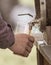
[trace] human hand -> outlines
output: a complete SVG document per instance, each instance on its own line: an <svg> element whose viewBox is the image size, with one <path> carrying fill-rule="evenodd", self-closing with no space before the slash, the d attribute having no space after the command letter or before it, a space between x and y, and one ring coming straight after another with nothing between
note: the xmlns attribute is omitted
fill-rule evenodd
<svg viewBox="0 0 51 65"><path fill-rule="evenodd" d="M21 55L22 56L27 57L31 51L32 47L33 47L34 39L32 36L25 34L18 34L16 35L15 36L15 43L10 47L10 51L11 49L14 53L15 54Z"/></svg>

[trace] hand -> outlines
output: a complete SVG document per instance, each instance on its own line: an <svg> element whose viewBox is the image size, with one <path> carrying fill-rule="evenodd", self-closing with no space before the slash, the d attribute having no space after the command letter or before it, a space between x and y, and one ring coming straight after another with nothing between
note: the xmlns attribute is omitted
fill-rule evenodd
<svg viewBox="0 0 51 65"><path fill-rule="evenodd" d="M15 54L21 55L22 56L27 57L31 51L32 47L33 47L34 39L32 36L24 34L18 34L16 35L15 36L15 42L10 48L14 53Z"/></svg>

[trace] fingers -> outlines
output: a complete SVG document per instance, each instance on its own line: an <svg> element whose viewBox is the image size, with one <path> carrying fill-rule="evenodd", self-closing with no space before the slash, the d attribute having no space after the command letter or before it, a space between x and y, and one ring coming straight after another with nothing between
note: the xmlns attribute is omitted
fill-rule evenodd
<svg viewBox="0 0 51 65"><path fill-rule="evenodd" d="M30 53L32 49L33 45L33 43L29 41L27 44L26 48L25 49Z"/></svg>
<svg viewBox="0 0 51 65"><path fill-rule="evenodd" d="M29 53L26 49L22 56L27 57L29 56Z"/></svg>
<svg viewBox="0 0 51 65"><path fill-rule="evenodd" d="M29 45L32 49L34 41L34 37L30 36L28 38L29 42L28 40L28 47Z"/></svg>
<svg viewBox="0 0 51 65"><path fill-rule="evenodd" d="M18 53L14 52L15 55L19 55L24 57L28 57L29 56L29 52L25 49L23 53Z"/></svg>
<svg viewBox="0 0 51 65"><path fill-rule="evenodd" d="M33 46L34 41L34 37L33 37L29 35L27 36L28 38L27 46L25 48L24 56L27 57L31 51Z"/></svg>
<svg viewBox="0 0 51 65"><path fill-rule="evenodd" d="M28 57L32 49L30 46L27 46L25 49L24 56L27 57Z"/></svg>
<svg viewBox="0 0 51 65"><path fill-rule="evenodd" d="M26 51L30 53L32 48L28 46L24 49L26 49Z"/></svg>
<svg viewBox="0 0 51 65"><path fill-rule="evenodd" d="M33 44L34 42L34 37L30 36L29 38L28 36L28 40L32 42Z"/></svg>
<svg viewBox="0 0 51 65"><path fill-rule="evenodd" d="M28 46L32 48L33 47L33 43L29 41L27 44Z"/></svg>
<svg viewBox="0 0 51 65"><path fill-rule="evenodd" d="M17 37L15 45L13 45L13 48L12 48L14 52L14 54L20 55L24 57L28 57L30 52L31 52L33 45L34 41L34 37L31 36L26 34L19 34L21 35L17 35L16 39Z"/></svg>

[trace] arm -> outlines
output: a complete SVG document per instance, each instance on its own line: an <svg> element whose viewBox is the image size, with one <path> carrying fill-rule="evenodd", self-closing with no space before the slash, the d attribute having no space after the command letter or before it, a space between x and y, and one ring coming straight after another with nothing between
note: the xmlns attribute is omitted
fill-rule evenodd
<svg viewBox="0 0 51 65"><path fill-rule="evenodd" d="M0 15L0 48L4 49L9 47L13 45L14 43L14 35L10 25L7 24L1 17Z"/></svg>
<svg viewBox="0 0 51 65"><path fill-rule="evenodd" d="M15 35L15 39L14 40L14 35L10 25L9 26L6 22L5 23L1 17L0 19L0 48L4 49L7 48L8 48L13 51L14 54L20 55L26 57L28 56L31 51L31 50L33 46L34 38L31 36L24 34L19 34ZM15 42L15 43L14 44L14 42Z"/></svg>

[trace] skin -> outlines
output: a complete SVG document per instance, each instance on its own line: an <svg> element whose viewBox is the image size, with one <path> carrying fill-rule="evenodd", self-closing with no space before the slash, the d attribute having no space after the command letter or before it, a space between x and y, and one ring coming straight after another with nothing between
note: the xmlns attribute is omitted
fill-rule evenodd
<svg viewBox="0 0 51 65"><path fill-rule="evenodd" d="M31 36L26 34L16 34L15 37L15 43L9 48L12 52L13 51L14 54L20 55L25 57L29 56L29 52L30 53L33 46L34 40L35 39ZM0 0L0 9L4 20L8 23L10 23L13 29L13 31L16 25L12 22L9 20L9 14L11 10L16 4L15 5L16 1L17 0ZM5 2L5 1L9 1L9 2ZM8 3L7 5L6 3L7 3ZM5 3L6 5L5 7ZM6 9L5 10L5 8L6 8Z"/></svg>
<svg viewBox="0 0 51 65"><path fill-rule="evenodd" d="M15 42L10 48L14 53L15 54L22 55L20 56L28 57L30 52L31 52L33 46L34 40L35 39L31 36L26 34L19 34L15 35Z"/></svg>

